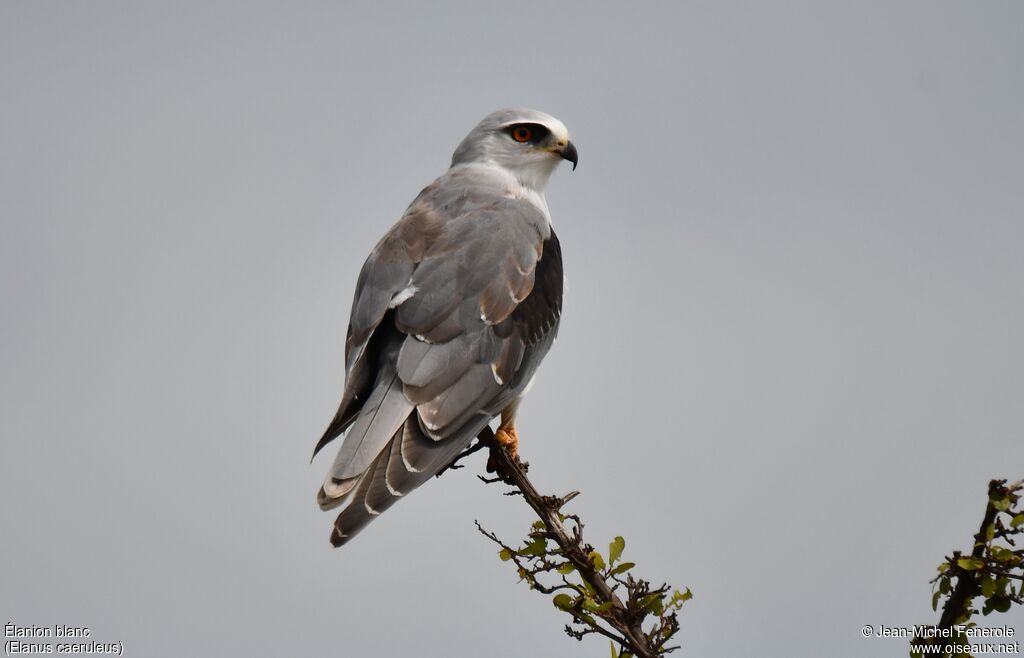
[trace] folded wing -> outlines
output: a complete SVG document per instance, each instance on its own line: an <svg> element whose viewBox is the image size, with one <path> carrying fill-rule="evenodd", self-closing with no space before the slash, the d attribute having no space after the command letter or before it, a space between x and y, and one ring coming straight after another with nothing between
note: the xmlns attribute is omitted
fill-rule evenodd
<svg viewBox="0 0 1024 658"><path fill-rule="evenodd" d="M331 543L342 545L383 511L445 467L504 408L522 394L554 338L561 311L563 276L559 243L543 213L527 201L511 198L480 174L453 170L424 190L402 218L375 247L359 276L346 344L346 384L339 409L313 454L347 429L347 434L317 499L323 509L345 505L337 517Z"/></svg>

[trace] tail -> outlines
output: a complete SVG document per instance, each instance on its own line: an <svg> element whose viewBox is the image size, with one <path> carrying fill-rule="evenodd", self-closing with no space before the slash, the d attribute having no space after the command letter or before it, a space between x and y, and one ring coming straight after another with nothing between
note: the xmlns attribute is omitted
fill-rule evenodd
<svg viewBox="0 0 1024 658"><path fill-rule="evenodd" d="M322 509L329 509L348 502L337 517L330 541L336 547L344 544L401 498L414 490L442 470L464 449L489 421L489 416L477 415L451 436L441 441L435 441L427 436L422 427L417 413L412 411L386 444L377 453L370 464L359 475L336 482L332 475L318 493L318 502Z"/></svg>

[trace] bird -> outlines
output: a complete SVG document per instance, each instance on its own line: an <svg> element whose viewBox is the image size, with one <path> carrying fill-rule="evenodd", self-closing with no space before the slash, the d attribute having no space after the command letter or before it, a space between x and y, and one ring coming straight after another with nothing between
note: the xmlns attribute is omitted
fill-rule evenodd
<svg viewBox="0 0 1024 658"><path fill-rule="evenodd" d="M329 540L336 547L346 543L392 505L447 467L495 417L500 419L495 439L514 458L518 452L517 412L557 334L562 312L563 274L561 246L553 228L545 193L550 176L563 159L576 168L579 154L564 123L552 116L536 110L517 108L494 111L479 122L455 148L449 169L419 193L401 216L373 248L358 276L345 343L345 381L338 410L314 449L313 457L337 436L346 435L316 497L321 510L340 508Z"/></svg>

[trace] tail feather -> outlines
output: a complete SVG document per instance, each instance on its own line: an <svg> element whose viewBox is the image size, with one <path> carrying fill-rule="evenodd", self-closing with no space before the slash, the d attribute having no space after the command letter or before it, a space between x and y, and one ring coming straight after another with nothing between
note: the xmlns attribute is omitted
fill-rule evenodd
<svg viewBox="0 0 1024 658"><path fill-rule="evenodd" d="M396 432L387 446L378 453L371 466L362 476L346 506L337 517L330 541L335 546L340 546L347 542L379 515L403 497L424 483L448 465L472 440L490 420L485 416L476 416L448 440L437 442L426 437L419 426L416 414L412 414L403 427ZM413 455L420 470L410 470L406 457L406 452Z"/></svg>
<svg viewBox="0 0 1024 658"><path fill-rule="evenodd" d="M344 479L338 479L329 477L326 482L322 485L317 495L317 503L322 510L327 510L335 508L341 505L348 497L351 492L359 483L360 477Z"/></svg>
<svg viewBox="0 0 1024 658"><path fill-rule="evenodd" d="M348 504L337 517L331 537L331 543L335 546L341 546L368 524L376 515L369 512L365 504L365 498L373 479L372 475L378 464L385 459L383 450L374 461L367 473L363 475L351 499Z"/></svg>

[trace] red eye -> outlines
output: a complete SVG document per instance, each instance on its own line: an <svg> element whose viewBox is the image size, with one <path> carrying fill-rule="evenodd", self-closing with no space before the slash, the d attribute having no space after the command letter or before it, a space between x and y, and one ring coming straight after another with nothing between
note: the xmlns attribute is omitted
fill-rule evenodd
<svg viewBox="0 0 1024 658"><path fill-rule="evenodd" d="M532 136L532 132L529 127L520 125L515 127L512 132L512 136L514 140L521 143L528 142Z"/></svg>

